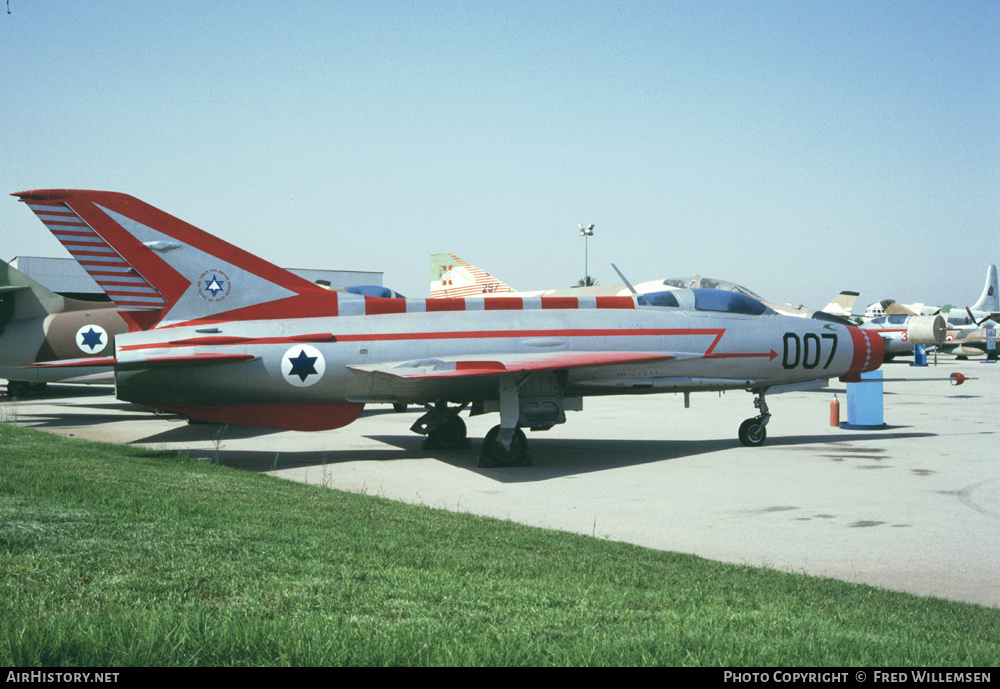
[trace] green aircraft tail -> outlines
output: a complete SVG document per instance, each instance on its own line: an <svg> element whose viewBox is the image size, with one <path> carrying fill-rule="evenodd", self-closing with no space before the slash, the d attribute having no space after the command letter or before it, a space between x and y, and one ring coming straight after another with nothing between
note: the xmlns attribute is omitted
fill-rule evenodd
<svg viewBox="0 0 1000 689"><path fill-rule="evenodd" d="M0 323L26 318L44 317L45 315L62 312L67 309L67 300L19 271L4 261L0 261Z"/></svg>

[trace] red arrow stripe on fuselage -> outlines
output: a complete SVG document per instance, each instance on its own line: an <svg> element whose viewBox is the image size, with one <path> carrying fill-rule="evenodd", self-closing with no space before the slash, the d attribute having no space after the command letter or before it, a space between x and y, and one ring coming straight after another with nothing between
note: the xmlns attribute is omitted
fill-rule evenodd
<svg viewBox="0 0 1000 689"><path fill-rule="evenodd" d="M562 330L552 329L547 330L453 331L358 334L320 334L297 336L252 338L248 337L197 337L184 340L122 346L120 351L131 351L149 349L214 345L219 346L285 344L328 341L347 342L446 340L545 337L632 337L665 336L714 336L713 340L704 353L705 358L751 358L766 357L772 360L778 355L773 349L768 352L750 353L717 353L713 351L725 333L725 329L577 329Z"/></svg>
<svg viewBox="0 0 1000 689"><path fill-rule="evenodd" d="M743 358L766 357L772 360L778 356L777 352L773 349L768 352L752 353L706 353L705 358Z"/></svg>
<svg viewBox="0 0 1000 689"><path fill-rule="evenodd" d="M431 340L504 338L531 337L615 337L679 335L714 335L715 339L707 351L712 350L724 334L725 329L577 329L562 330L512 330L490 331L457 331L359 334L355 335L335 335L337 342Z"/></svg>
<svg viewBox="0 0 1000 689"><path fill-rule="evenodd" d="M584 329L562 330L546 330L463 331L454 331L359 334L332 334L323 336L326 341L347 342L397 341L544 337L594 337L710 335L715 337L706 353L710 353L724 334L725 329ZM122 346L122 351L175 347L215 345L222 346L231 345L292 344L304 341L303 336L257 337L199 337L183 340Z"/></svg>

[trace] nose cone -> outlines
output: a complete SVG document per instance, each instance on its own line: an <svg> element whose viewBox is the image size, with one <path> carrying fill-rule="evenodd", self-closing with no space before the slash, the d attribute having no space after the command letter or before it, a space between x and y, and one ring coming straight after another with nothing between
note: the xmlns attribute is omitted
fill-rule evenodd
<svg viewBox="0 0 1000 689"><path fill-rule="evenodd" d="M885 345L879 334L871 330L850 326L848 328L853 344L853 355L851 365L847 373L840 377L840 382L850 382L860 380L860 373L877 370L884 361Z"/></svg>

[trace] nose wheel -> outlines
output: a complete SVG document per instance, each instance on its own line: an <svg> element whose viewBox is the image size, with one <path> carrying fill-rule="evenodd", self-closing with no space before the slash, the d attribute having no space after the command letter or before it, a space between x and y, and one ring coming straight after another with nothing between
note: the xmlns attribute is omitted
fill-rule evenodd
<svg viewBox="0 0 1000 689"><path fill-rule="evenodd" d="M766 426L770 418L765 398L764 390L762 389L757 391L757 396L754 400L754 406L759 409L760 413L758 416L747 419L741 424L738 433L739 439L742 445L750 447L759 446L763 444L766 438Z"/></svg>

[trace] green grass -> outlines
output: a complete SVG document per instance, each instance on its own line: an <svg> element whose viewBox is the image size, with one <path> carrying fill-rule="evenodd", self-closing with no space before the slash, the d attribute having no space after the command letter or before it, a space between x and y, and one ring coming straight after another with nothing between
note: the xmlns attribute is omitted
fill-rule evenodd
<svg viewBox="0 0 1000 689"><path fill-rule="evenodd" d="M66 439L0 424L0 666L235 665L718 665L994 666L999 655L1000 610L897 593L842 582L740 566L356 495L239 471L171 453Z"/></svg>

